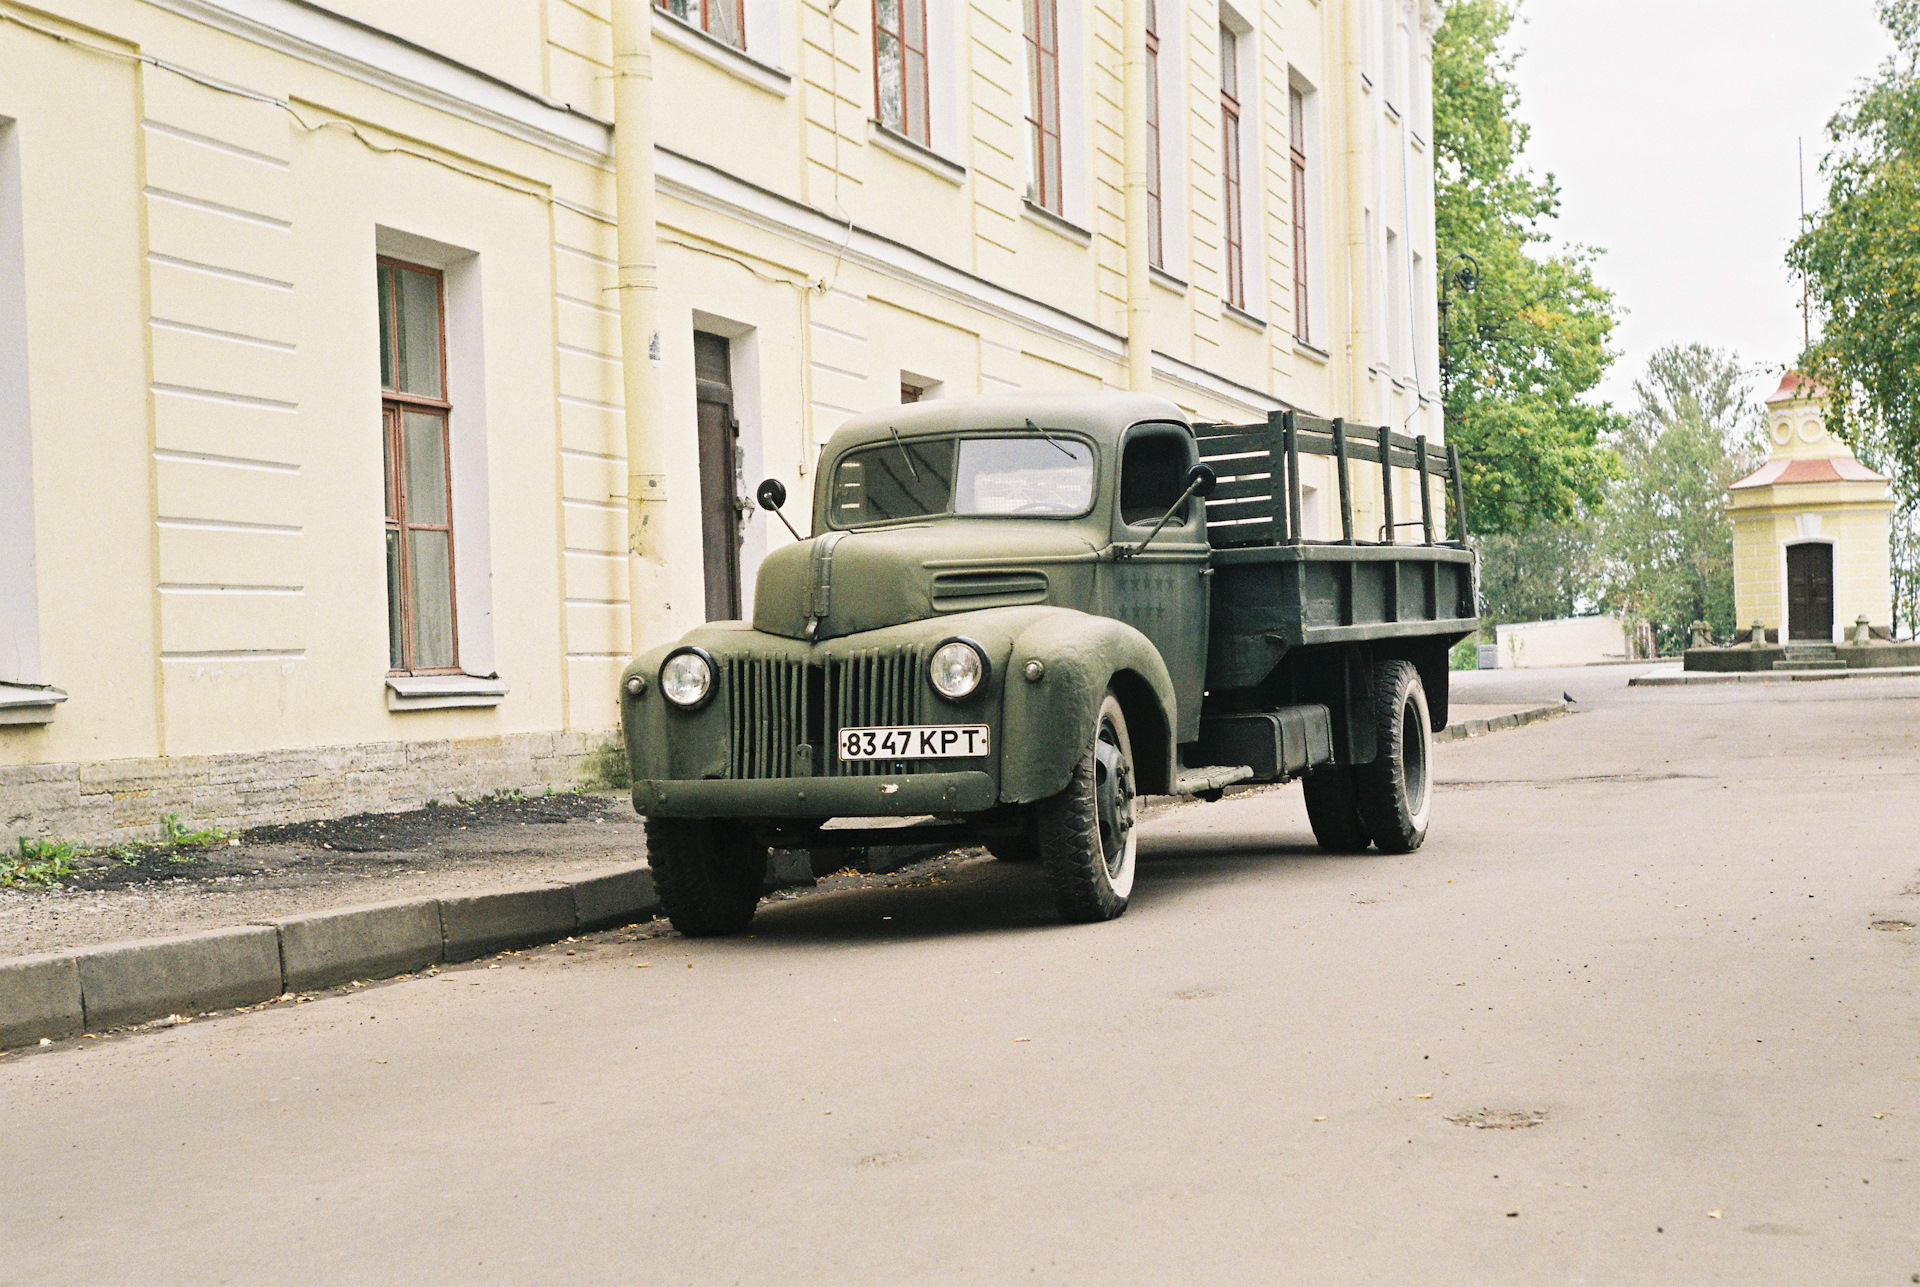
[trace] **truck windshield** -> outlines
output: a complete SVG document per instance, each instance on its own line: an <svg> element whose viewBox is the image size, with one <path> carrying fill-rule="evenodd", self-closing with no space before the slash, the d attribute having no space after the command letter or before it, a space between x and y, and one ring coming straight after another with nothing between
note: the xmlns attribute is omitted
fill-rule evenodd
<svg viewBox="0 0 1920 1287"><path fill-rule="evenodd" d="M1091 447L1083 441L1058 435L909 438L898 437L850 452L839 461L832 480L830 523L841 528L949 514L965 516L1078 516L1091 508L1095 463Z"/></svg>

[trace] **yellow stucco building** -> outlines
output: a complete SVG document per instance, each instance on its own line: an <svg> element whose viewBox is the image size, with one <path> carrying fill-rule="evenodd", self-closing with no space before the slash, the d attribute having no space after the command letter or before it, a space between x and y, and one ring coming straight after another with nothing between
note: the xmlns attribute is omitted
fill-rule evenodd
<svg viewBox="0 0 1920 1287"><path fill-rule="evenodd" d="M750 609L754 568L785 532L743 501L762 475L806 490L819 445L844 417L894 402L984 392L1149 386L1201 417L1244 421L1285 406L1441 438L1435 332L1430 82L1433 0L563 0L44 0L0 3L0 838L31 831L88 839L149 834L163 811L232 826L573 782L616 724L615 679L637 642ZM648 225L658 276L622 259L616 138L651 162ZM652 78L644 112L616 125L614 30ZM633 511L649 511L663 577L634 604L628 555ZM630 356L657 376L657 407L626 422ZM621 297L657 285L649 333L622 335ZM1308 524L1327 524L1328 479L1309 479ZM634 504L632 473L657 503Z"/></svg>
<svg viewBox="0 0 1920 1287"><path fill-rule="evenodd" d="M1872 625L1887 626L1891 608L1889 529L1892 503L1888 480L1859 462L1846 445L1827 433L1820 390L1796 372L1788 372L1766 403L1770 453L1764 466L1729 487L1729 505L1733 526L1736 613L1742 629L1758 622L1780 640L1838 644L1863 616Z"/></svg>

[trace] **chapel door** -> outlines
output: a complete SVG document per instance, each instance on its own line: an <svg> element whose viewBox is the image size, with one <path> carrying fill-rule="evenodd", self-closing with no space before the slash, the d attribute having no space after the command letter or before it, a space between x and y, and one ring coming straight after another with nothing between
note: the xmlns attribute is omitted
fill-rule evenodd
<svg viewBox="0 0 1920 1287"><path fill-rule="evenodd" d="M739 423L734 413L729 341L724 337L698 331L694 335L699 466L705 582L705 604L707 620L739 619L741 615L740 551L744 508L740 498Z"/></svg>
<svg viewBox="0 0 1920 1287"><path fill-rule="evenodd" d="M1830 544L1810 542L1787 546L1788 618L1788 639L1793 640L1815 640L1831 642L1833 635L1833 548Z"/></svg>

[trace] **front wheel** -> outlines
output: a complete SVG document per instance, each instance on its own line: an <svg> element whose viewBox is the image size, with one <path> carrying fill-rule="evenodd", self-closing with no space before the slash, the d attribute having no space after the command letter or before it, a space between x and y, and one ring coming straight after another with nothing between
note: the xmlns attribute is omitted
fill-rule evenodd
<svg viewBox="0 0 1920 1287"><path fill-rule="evenodd" d="M1360 812L1377 847L1384 853L1409 853L1419 848L1425 839L1431 810L1431 728L1424 690L1414 664L1397 660L1377 663L1373 676L1373 718L1377 749L1374 762L1354 769L1356 794Z"/></svg>
<svg viewBox="0 0 1920 1287"><path fill-rule="evenodd" d="M1101 704L1067 789L1033 807L1040 857L1062 918L1072 923L1111 920L1125 911L1134 881L1137 853L1134 809L1135 783L1129 738L1119 700L1109 691Z"/></svg>
<svg viewBox="0 0 1920 1287"><path fill-rule="evenodd" d="M739 932L751 921L762 893L768 861L768 847L757 842L750 828L733 821L647 817L645 824L648 860L663 908L677 931L689 937L719 936Z"/></svg>

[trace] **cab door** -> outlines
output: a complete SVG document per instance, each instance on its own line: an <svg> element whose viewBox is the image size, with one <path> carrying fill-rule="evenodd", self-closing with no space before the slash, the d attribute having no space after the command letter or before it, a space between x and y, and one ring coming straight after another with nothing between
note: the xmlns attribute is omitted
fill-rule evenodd
<svg viewBox="0 0 1920 1287"><path fill-rule="evenodd" d="M1196 740L1207 656L1211 574L1204 501L1190 497L1141 554L1100 564L1102 613L1136 627L1156 645L1169 670L1177 698L1177 742ZM1137 547L1185 490L1185 474L1198 458L1192 437L1185 425L1150 421L1131 427L1123 437L1112 521L1115 546Z"/></svg>

